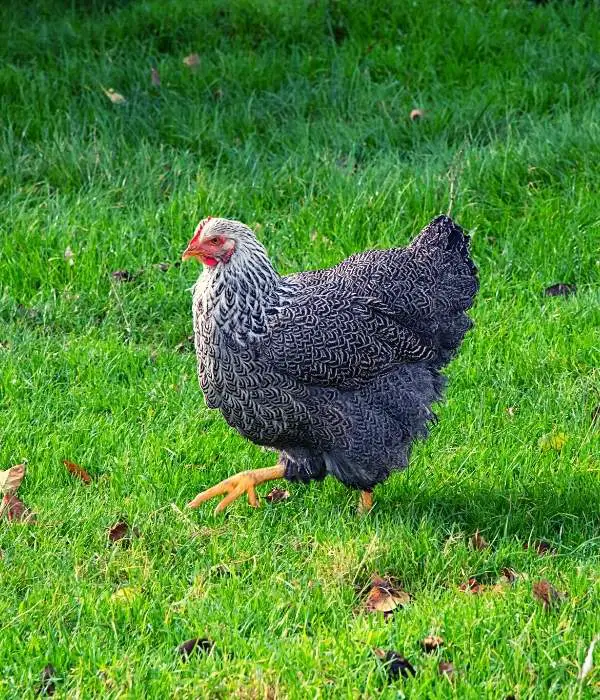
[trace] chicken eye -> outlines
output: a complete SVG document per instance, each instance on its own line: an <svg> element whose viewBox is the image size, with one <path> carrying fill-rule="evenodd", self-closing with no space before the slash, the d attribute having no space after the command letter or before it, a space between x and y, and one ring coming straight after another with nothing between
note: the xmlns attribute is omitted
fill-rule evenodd
<svg viewBox="0 0 600 700"><path fill-rule="evenodd" d="M218 244L220 241L220 240L219 236L214 236L208 239L210 243L214 244Z"/></svg>

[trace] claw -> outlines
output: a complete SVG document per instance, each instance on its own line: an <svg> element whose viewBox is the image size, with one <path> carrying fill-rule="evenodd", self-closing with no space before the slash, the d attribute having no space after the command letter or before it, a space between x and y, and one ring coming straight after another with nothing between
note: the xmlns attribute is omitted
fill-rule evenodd
<svg viewBox="0 0 600 700"><path fill-rule="evenodd" d="M215 508L215 514L221 512L244 493L246 492L250 506L259 507L259 501L256 493L255 486L266 481L283 478L284 474L284 466L276 465L275 467L241 472L200 493L191 501L187 504L187 508L196 508L202 503L214 497L225 494L223 499Z"/></svg>

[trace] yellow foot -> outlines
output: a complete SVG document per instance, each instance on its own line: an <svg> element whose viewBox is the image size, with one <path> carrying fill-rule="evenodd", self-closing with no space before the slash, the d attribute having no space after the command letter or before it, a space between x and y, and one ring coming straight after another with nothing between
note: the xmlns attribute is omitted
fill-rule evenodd
<svg viewBox="0 0 600 700"><path fill-rule="evenodd" d="M241 472L200 493L191 501L187 504L187 508L196 508L202 503L216 496L226 494L222 500L215 509L215 514L223 510L244 493L247 493L249 504L253 507L259 507L259 501L255 490L255 486L266 481L277 479L284 477L285 468L279 464L274 467Z"/></svg>
<svg viewBox="0 0 600 700"><path fill-rule="evenodd" d="M361 491L360 494L358 506L358 515L366 515L372 510L373 506L373 495L372 491Z"/></svg>

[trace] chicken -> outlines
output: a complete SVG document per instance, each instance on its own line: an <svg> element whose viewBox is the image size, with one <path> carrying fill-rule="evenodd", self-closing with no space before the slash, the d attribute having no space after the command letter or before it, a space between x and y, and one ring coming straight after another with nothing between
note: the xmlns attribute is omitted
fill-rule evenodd
<svg viewBox="0 0 600 700"><path fill-rule="evenodd" d="M430 405L441 398L446 379L440 372L456 352L472 322L466 314L478 290L477 270L469 256L469 239L448 216L440 216L433 220L408 247L369 251L352 256L333 268L279 276L252 230L241 222L209 217L200 222L182 258L197 257L205 266L193 290L193 316L199 379L208 407L220 410L228 424L252 442L278 450L280 459L275 467L242 472L197 495L187 506L193 508L214 496L225 495L215 510L219 512L245 492L252 506L257 506L256 484L280 478L307 483L330 474L348 486L361 491L359 510L371 509L373 486L386 480L391 471L407 467L412 441L428 436L428 423L436 418Z"/></svg>

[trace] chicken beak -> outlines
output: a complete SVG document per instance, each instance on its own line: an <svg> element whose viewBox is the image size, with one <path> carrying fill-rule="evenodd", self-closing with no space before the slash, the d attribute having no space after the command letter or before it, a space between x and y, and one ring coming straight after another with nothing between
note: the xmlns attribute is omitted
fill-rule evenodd
<svg viewBox="0 0 600 700"><path fill-rule="evenodd" d="M202 252L199 246L193 241L191 241L185 250L182 255L182 261L185 261L191 258L197 258L201 259L202 255Z"/></svg>

